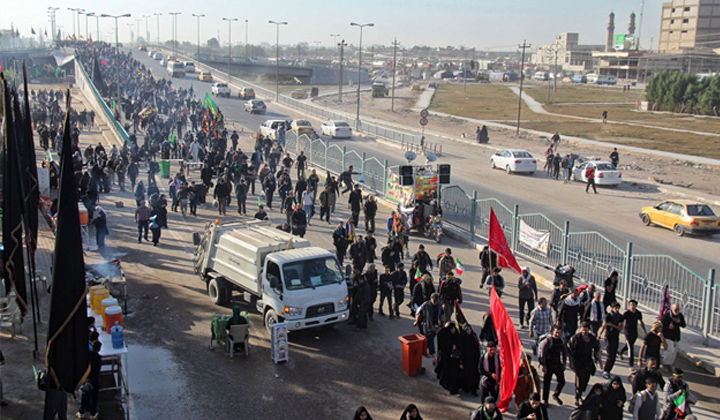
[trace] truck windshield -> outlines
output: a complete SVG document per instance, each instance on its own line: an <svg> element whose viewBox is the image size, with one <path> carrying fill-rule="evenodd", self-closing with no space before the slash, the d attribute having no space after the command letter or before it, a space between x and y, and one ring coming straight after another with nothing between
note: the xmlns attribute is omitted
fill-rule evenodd
<svg viewBox="0 0 720 420"><path fill-rule="evenodd" d="M312 288L329 284L338 283L342 282L343 280L337 261L332 257L328 257L295 262L283 265L283 277L286 290L296 290L306 288Z"/></svg>

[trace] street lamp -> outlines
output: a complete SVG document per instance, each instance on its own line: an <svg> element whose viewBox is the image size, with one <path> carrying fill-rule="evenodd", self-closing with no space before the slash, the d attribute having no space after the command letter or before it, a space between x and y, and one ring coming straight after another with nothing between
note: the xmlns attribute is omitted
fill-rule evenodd
<svg viewBox="0 0 720 420"><path fill-rule="evenodd" d="M206 16L203 14L198 15L196 14L192 14L192 16L197 18L197 49L198 47L197 56L198 61L200 58L200 18Z"/></svg>
<svg viewBox="0 0 720 420"><path fill-rule="evenodd" d="M121 18L131 17L131 13L126 13L128 14L119 15L101 14L100 17L108 18L112 18L115 19L115 44L116 54L119 54L119 50L118 45L119 45L118 36L118 19ZM118 84L118 88L119 90L119 86Z"/></svg>
<svg viewBox="0 0 720 420"><path fill-rule="evenodd" d="M279 70L279 29L280 25L287 25L287 22L276 22L271 20L267 22L276 25L276 70L275 74L276 84L276 101L279 100L279 76L278 78Z"/></svg>
<svg viewBox="0 0 720 420"><path fill-rule="evenodd" d="M57 37L56 18L56 11L60 9L57 7L48 7L48 12L50 19L51 26L52 36L53 41L55 42L60 41L55 37Z"/></svg>
<svg viewBox="0 0 720 420"><path fill-rule="evenodd" d="M232 50L231 33L231 26L232 22L240 20L237 18L222 18L223 21L228 21L229 28L228 39L228 45L229 43L228 52L228 70L227 74L228 78L228 84L230 83L231 73L231 54Z"/></svg>
<svg viewBox="0 0 720 420"><path fill-rule="evenodd" d="M176 49L177 21L177 15L181 14L181 12L169 12L168 14L172 16L172 20L173 24L172 28L173 42L173 50L174 56L176 53Z"/></svg>
<svg viewBox="0 0 720 420"><path fill-rule="evenodd" d="M146 36L145 43L146 45L150 44L149 24L149 18L151 18L151 15L143 15L144 20L145 18L146 30Z"/></svg>
<svg viewBox="0 0 720 420"><path fill-rule="evenodd" d="M140 24L142 21L142 19L134 19L136 22L136 32L135 36L136 42L139 46L140 30Z"/></svg>
<svg viewBox="0 0 720 420"><path fill-rule="evenodd" d="M249 53L248 34L248 19L246 19L244 20L245 24L245 46L246 58L250 59L249 58Z"/></svg>
<svg viewBox="0 0 720 420"><path fill-rule="evenodd" d="M134 24L130 22L126 23L126 24L129 29L130 33L130 45L134 44L135 40L133 30Z"/></svg>
<svg viewBox="0 0 720 420"><path fill-rule="evenodd" d="M85 17L86 29L86 40L90 41L88 40L91 38L88 27L88 17L95 17L97 18L96 14L94 12L90 12L85 14L86 18Z"/></svg>
<svg viewBox="0 0 720 420"><path fill-rule="evenodd" d="M72 18L73 24L73 36L77 39L76 35L75 18L75 14L81 10L83 10L84 9L76 8L68 8L66 9L74 13Z"/></svg>
<svg viewBox="0 0 720 420"><path fill-rule="evenodd" d="M80 24L80 15L85 15L86 31L86 35L85 39L87 40L88 36L87 31L88 33L87 22L87 16L85 12L85 9L82 9L78 11L78 17L77 15L78 23L78 33L79 35L81 31Z"/></svg>
<svg viewBox="0 0 720 420"><path fill-rule="evenodd" d="M157 41L159 47L160 45L160 22L159 17L163 14L161 13L154 13L154 17L155 15L157 19Z"/></svg>
<svg viewBox="0 0 720 420"><path fill-rule="evenodd" d="M362 35L364 27L374 27L374 23L359 24L354 22L350 22L350 26L356 26L360 28L359 46L358 63L358 71L357 94L357 98L356 121L356 131L359 131L360 127L360 93L361 71L360 73L362 62Z"/></svg>

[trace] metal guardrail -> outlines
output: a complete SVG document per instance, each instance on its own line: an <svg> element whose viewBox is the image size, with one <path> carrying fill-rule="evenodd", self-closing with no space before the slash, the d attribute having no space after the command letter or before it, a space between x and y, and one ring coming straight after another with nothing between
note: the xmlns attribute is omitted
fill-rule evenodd
<svg viewBox="0 0 720 420"><path fill-rule="evenodd" d="M671 301L681 304L688 326L701 332L705 338L711 336L720 338L720 286L715 284L715 269L710 270L706 279L668 255L634 255L631 242L624 248L616 244L598 232L571 232L569 222L558 224L542 214L519 214L518 206L512 211L495 199L478 199L476 191L472 196L458 186L449 186L441 189L441 199L444 221L460 230L465 237L474 242L479 238L486 241L488 237L489 206L493 208L515 253L530 260L552 269L561 264L569 264L575 268L577 277L583 281L603 287L605 280L613 270L619 273L620 289L617 293L618 297L627 301L632 298L637 299L648 311L659 311L662 303L664 287L669 284ZM537 249L519 239L521 222L536 231L548 234L547 248Z"/></svg>
<svg viewBox="0 0 720 420"><path fill-rule="evenodd" d="M81 63L75 58L75 68L76 82L78 87L91 104L93 108L99 111L98 115L110 128L117 137L122 140L125 145L129 142L129 135L123 126L115 119L113 114L109 107L90 79Z"/></svg>

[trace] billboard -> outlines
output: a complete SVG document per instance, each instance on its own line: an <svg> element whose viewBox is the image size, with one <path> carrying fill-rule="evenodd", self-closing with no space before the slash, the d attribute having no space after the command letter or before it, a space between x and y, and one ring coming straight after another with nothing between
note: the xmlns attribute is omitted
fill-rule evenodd
<svg viewBox="0 0 720 420"><path fill-rule="evenodd" d="M621 51L625 49L626 34L617 34L615 38L615 50Z"/></svg>

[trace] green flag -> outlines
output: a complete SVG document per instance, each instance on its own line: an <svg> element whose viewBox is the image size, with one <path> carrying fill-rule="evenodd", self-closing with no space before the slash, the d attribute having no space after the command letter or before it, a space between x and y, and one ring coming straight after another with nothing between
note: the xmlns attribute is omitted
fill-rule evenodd
<svg viewBox="0 0 720 420"><path fill-rule="evenodd" d="M175 145L175 132L174 129L171 133L170 137L170 141L172 145Z"/></svg>
<svg viewBox="0 0 720 420"><path fill-rule="evenodd" d="M214 101L208 92L207 92L203 101L203 108L208 109L214 117L217 113L217 107Z"/></svg>
<svg viewBox="0 0 720 420"><path fill-rule="evenodd" d="M61 68L59 67L57 67L55 74L56 77L59 77L61 70Z"/></svg>
<svg viewBox="0 0 720 420"><path fill-rule="evenodd" d="M262 202L260 197L258 197L258 207L262 206Z"/></svg>
<svg viewBox="0 0 720 420"><path fill-rule="evenodd" d="M684 416L686 413L686 393L684 390L678 397L673 400L673 402L675 406L675 410L680 416Z"/></svg>

